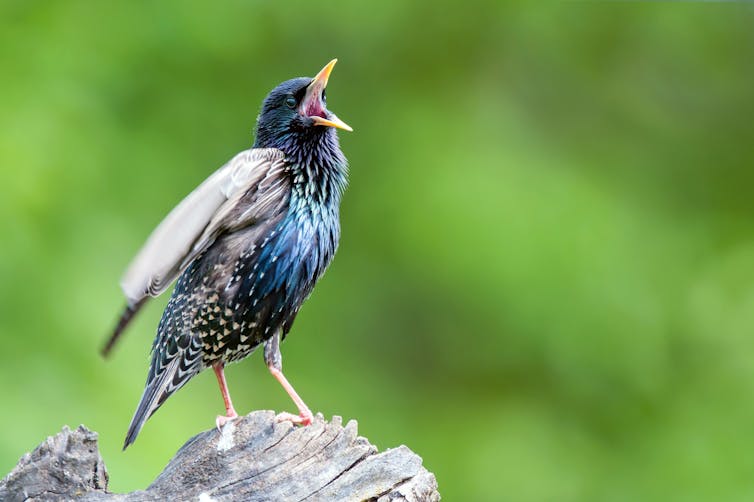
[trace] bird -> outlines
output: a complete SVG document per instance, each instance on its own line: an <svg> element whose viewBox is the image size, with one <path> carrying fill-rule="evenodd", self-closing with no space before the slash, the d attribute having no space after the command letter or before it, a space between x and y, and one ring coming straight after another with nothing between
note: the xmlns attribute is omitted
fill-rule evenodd
<svg viewBox="0 0 754 502"><path fill-rule="evenodd" d="M280 343L290 331L299 310L333 259L340 239L340 203L347 184L348 163L340 148L337 130L354 131L326 107L326 85L337 59L333 59L313 78L301 77L283 81L264 98L256 123L253 147L237 154L189 194L158 225L128 267L120 283L128 302L102 353L107 356L126 327L149 298L162 294L175 280L175 286L162 315L151 350L150 364L144 391L129 426L124 443L123 450L134 442L148 418L174 393L204 369L213 368L225 406L225 415L218 415L215 422L218 429L237 417L223 372L226 364L244 359L262 345L265 364L295 403L299 414L282 413L276 418L307 426L312 422L312 412L283 374Z"/></svg>

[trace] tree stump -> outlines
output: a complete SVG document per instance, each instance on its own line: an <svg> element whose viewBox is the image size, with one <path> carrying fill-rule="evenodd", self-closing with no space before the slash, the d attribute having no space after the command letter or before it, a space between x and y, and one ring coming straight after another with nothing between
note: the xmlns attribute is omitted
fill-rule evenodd
<svg viewBox="0 0 754 502"><path fill-rule="evenodd" d="M404 445L381 453L364 438L357 436L357 423L353 420L342 426L340 417L335 416L329 423L319 414L310 426L298 427L288 422L277 422L273 411L257 411L228 424L220 431L208 430L192 438L180 449L153 483L144 490L123 494L114 494L107 491L108 475L97 445L97 434L82 425L72 431L67 427L54 437L49 437L32 452L24 455L14 469L0 483L0 501L56 500L117 501L191 500L203 502L236 500L251 501L439 501L440 497L434 475L424 468L420 457Z"/></svg>

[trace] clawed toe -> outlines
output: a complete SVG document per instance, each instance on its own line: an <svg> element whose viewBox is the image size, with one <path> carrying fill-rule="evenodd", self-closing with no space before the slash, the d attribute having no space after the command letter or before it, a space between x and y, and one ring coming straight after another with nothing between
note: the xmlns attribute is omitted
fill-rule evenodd
<svg viewBox="0 0 754 502"><path fill-rule="evenodd" d="M231 416L222 416L218 415L216 418L216 426L219 432L220 430L221 432L222 427L226 424L234 420L239 417L237 416L239 415L235 414Z"/></svg>
<svg viewBox="0 0 754 502"><path fill-rule="evenodd" d="M307 410L299 415L295 415L287 412L282 412L276 416L276 421L281 422L285 421L289 421L297 425L306 426L311 424L313 419L312 413L308 410Z"/></svg>

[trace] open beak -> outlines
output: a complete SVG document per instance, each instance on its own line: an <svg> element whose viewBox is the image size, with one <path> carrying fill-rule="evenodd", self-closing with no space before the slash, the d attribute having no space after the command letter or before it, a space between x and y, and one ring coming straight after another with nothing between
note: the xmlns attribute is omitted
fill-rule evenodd
<svg viewBox="0 0 754 502"><path fill-rule="evenodd" d="M333 59L317 74L307 88L305 96L302 102L301 109L304 114L313 120L314 125L332 127L352 132L354 130L332 113L326 110L322 97L323 92L327 85L329 77L338 59Z"/></svg>

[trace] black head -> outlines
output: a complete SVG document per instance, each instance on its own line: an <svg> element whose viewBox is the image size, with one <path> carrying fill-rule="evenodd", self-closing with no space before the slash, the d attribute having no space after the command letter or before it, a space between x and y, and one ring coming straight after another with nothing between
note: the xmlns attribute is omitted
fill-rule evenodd
<svg viewBox="0 0 754 502"><path fill-rule="evenodd" d="M325 90L329 76L337 60L332 60L313 78L300 77L283 82L270 92L263 102L261 111L257 119L256 140L254 146L260 148L277 148L287 151L291 148L322 139L328 135L334 135L334 127L352 132L352 129L326 108Z"/></svg>

